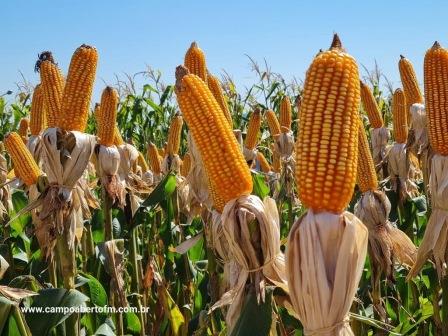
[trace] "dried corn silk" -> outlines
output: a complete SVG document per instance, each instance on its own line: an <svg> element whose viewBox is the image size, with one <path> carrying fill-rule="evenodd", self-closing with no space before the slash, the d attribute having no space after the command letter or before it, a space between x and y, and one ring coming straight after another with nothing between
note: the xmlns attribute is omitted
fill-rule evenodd
<svg viewBox="0 0 448 336"><path fill-rule="evenodd" d="M279 219L275 201L267 197L263 203L257 196L242 196L227 203L220 217L221 221L221 229L227 246L223 245L221 254L228 254L227 258L236 264L230 270L229 289L212 308L213 309L230 304L226 317L229 334L238 319L244 301L246 284L248 280L254 285L258 301L264 301L266 281L271 284L280 287L288 293L285 271L284 256L280 249L280 234ZM256 226L255 232L250 232L249 228L252 224ZM214 223L214 231L216 232L216 223Z"/></svg>
<svg viewBox="0 0 448 336"><path fill-rule="evenodd" d="M367 250L368 236L368 230L357 217L350 213L335 214L327 212L321 212L316 214L310 209L293 225L288 238L288 245L286 253L286 271L291 300L297 314L304 327L304 335L329 335L348 336L353 334L349 324L348 314L354 298L363 269Z"/></svg>
<svg viewBox="0 0 448 336"><path fill-rule="evenodd" d="M408 279L415 277L421 269L428 258L434 258L438 274L440 278L446 275L446 254L448 238L448 156L443 156L439 154L435 154L432 159L431 166L431 174L429 187L431 195L432 209L431 215L426 228L423 239L418 250L417 260L408 275Z"/></svg>

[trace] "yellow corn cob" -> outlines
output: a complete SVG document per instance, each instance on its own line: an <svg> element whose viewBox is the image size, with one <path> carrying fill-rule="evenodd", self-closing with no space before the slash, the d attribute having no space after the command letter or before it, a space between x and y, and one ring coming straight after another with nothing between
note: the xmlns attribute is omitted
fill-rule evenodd
<svg viewBox="0 0 448 336"><path fill-rule="evenodd" d="M35 136L37 135L46 128L46 114L44 102L44 94L42 85L38 84L35 88L33 94L31 106L30 117L30 129L31 135Z"/></svg>
<svg viewBox="0 0 448 336"><path fill-rule="evenodd" d="M407 121L409 126L410 120L410 107L415 103L424 103L424 100L418 84L417 78L411 62L406 58L402 55L400 55L399 66L399 70L402 84L406 101L406 112L408 117Z"/></svg>
<svg viewBox="0 0 448 336"><path fill-rule="evenodd" d="M279 135L281 131L279 122L273 110L267 110L265 114L266 119L271 135L274 136Z"/></svg>
<svg viewBox="0 0 448 336"><path fill-rule="evenodd" d="M280 173L281 171L281 162L280 155L276 148L275 148L274 144L271 144L272 158L272 170L276 173Z"/></svg>
<svg viewBox="0 0 448 336"><path fill-rule="evenodd" d="M28 186L30 186L36 183L38 178L42 174L38 166L34 160L32 155L21 139L20 135L14 132L11 132L6 136L4 141L5 145L7 151L11 157L14 167L15 174Z"/></svg>
<svg viewBox="0 0 448 336"><path fill-rule="evenodd" d="M242 195L249 195L252 191L252 179L249 168L240 149L237 141L223 114L220 110L219 105L205 83L197 76L189 73L187 68L180 66L176 69L176 92L178 103L199 151L213 190L225 203ZM217 207L219 212L223 208Z"/></svg>
<svg viewBox="0 0 448 336"><path fill-rule="evenodd" d="M213 203L213 207L220 212L222 212L226 204L226 203L222 197L221 198L219 194L216 190L216 187L214 187L211 180L209 178L208 181L208 189L212 198Z"/></svg>
<svg viewBox="0 0 448 336"><path fill-rule="evenodd" d="M252 150L255 148L258 142L258 137L260 129L261 123L261 114L259 110L255 109L252 113L249 118L247 129L247 132L244 145L247 149Z"/></svg>
<svg viewBox="0 0 448 336"><path fill-rule="evenodd" d="M335 33L330 49L317 55L314 59L306 74L300 120L298 140L296 144L296 180L300 197L305 206L316 211L326 211L339 213L345 209L350 201L356 181L358 153L358 141L360 90L358 68L355 59L343 50L338 37Z"/></svg>
<svg viewBox="0 0 448 336"><path fill-rule="evenodd" d="M191 157L190 153L187 152L184 156L183 158L181 167L180 172L182 176L186 177L189 173L191 166Z"/></svg>
<svg viewBox="0 0 448 336"><path fill-rule="evenodd" d="M115 141L115 133L117 110L118 100L119 100L117 91L114 88L107 86L103 91L101 98L101 103L99 109L95 115L98 128L97 132L99 139L99 143L104 146L108 147L113 145Z"/></svg>
<svg viewBox="0 0 448 336"><path fill-rule="evenodd" d="M21 137L25 144L28 136L29 123L29 119L25 118L22 118L19 123L18 133Z"/></svg>
<svg viewBox="0 0 448 336"><path fill-rule="evenodd" d="M143 172L147 172L149 169L149 167L144 157L143 153L139 152L138 161L138 165L142 168Z"/></svg>
<svg viewBox="0 0 448 336"><path fill-rule="evenodd" d="M207 73L207 83L209 88L219 105L229 123L230 127L233 128L233 123L230 111L222 90L221 84L217 78L209 73Z"/></svg>
<svg viewBox="0 0 448 336"><path fill-rule="evenodd" d="M292 111L291 104L290 100L288 96L284 96L281 101L280 106L280 118L279 120L282 132L288 131L291 129L292 115Z"/></svg>
<svg viewBox="0 0 448 336"><path fill-rule="evenodd" d="M92 93L93 85L95 78L98 55L97 50L93 47L85 45L81 45L75 52L72 57L67 77L67 81L64 90L60 117L58 121L59 127L70 132L72 130L84 132L87 123L90 101Z"/></svg>
<svg viewBox="0 0 448 336"><path fill-rule="evenodd" d="M14 169L12 169L8 172L7 177L7 179L10 180L14 179L16 176Z"/></svg>
<svg viewBox="0 0 448 336"><path fill-rule="evenodd" d="M115 146L119 146L124 144L124 141L121 135L120 131L116 125L115 124L114 131L114 144Z"/></svg>
<svg viewBox="0 0 448 336"><path fill-rule="evenodd" d="M377 103L370 88L364 83L360 80L361 95L361 99L363 107L367 115L372 128L379 128L383 127L383 119L381 114Z"/></svg>
<svg viewBox="0 0 448 336"><path fill-rule="evenodd" d="M428 125L429 140L434 151L444 156L448 155L448 114L447 110L448 88L448 50L441 47L436 41L432 48L427 51L424 60L424 83L425 97Z"/></svg>
<svg viewBox="0 0 448 336"><path fill-rule="evenodd" d="M368 140L366 135L362 121L360 119L359 123L358 140L358 162L357 177L358 185L362 193L370 191L376 190L378 186L378 182L375 167L371 153Z"/></svg>
<svg viewBox="0 0 448 336"><path fill-rule="evenodd" d="M406 143L407 141L408 133L407 118L405 98L403 91L400 89L396 89L393 95L392 103L393 117L393 127L395 142L400 143Z"/></svg>
<svg viewBox="0 0 448 336"><path fill-rule="evenodd" d="M149 160L149 163L154 174L160 174L161 172L161 162L157 147L154 143L150 142L147 149L147 156Z"/></svg>
<svg viewBox="0 0 448 336"><path fill-rule="evenodd" d="M46 112L47 127L55 127L58 125L58 121L61 111L63 91L65 86L65 79L53 58L50 52L44 52L39 57L39 59L36 65L36 70L40 71L40 76L44 97L44 104Z"/></svg>
<svg viewBox="0 0 448 336"><path fill-rule="evenodd" d="M191 46L187 51L185 56L184 63L185 67L187 67L190 73L194 74L201 78L205 82L207 82L207 72L205 56L204 52L199 48L196 42L192 42Z"/></svg>
<svg viewBox="0 0 448 336"><path fill-rule="evenodd" d="M260 165L260 167L263 173L268 173L271 171L271 167L267 160L263 154L264 153L260 152L261 151L257 152L257 159Z"/></svg>
<svg viewBox="0 0 448 336"><path fill-rule="evenodd" d="M181 133L183 124L183 120L182 116L178 115L176 115L171 122L170 128L169 129L167 147L167 154L170 155L174 155L178 154L180 146L181 137Z"/></svg>
<svg viewBox="0 0 448 336"><path fill-rule="evenodd" d="M162 159L165 155L165 147L161 147L163 148L158 148L157 150L158 152L158 154Z"/></svg>

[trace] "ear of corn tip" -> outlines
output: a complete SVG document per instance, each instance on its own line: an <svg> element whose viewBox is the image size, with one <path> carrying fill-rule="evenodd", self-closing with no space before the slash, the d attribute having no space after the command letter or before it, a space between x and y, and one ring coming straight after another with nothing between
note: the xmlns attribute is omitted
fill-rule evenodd
<svg viewBox="0 0 448 336"><path fill-rule="evenodd" d="M185 67L187 67L190 72L196 75L201 78L205 82L207 82L207 70L205 56L204 52L199 48L197 42L192 42L191 46L187 51L185 56L184 63Z"/></svg>
<svg viewBox="0 0 448 336"><path fill-rule="evenodd" d="M101 98L101 104L99 105L99 109L95 114L96 119L98 127L98 135L100 144L106 146L111 146L114 144L116 135L116 125L117 107L119 99L117 91L113 88L108 86L103 91Z"/></svg>

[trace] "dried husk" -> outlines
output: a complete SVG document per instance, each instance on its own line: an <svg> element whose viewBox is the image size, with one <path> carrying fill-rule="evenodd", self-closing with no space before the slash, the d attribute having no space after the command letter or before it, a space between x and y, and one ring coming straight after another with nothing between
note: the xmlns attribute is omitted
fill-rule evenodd
<svg viewBox="0 0 448 336"><path fill-rule="evenodd" d="M67 242L69 249L73 249L75 241L76 233L83 224L83 212L86 208L83 189L77 183L83 175L94 149L96 138L91 135L75 131L67 132L57 128L49 128L42 134L42 152L43 168L48 178L49 186L35 202L34 206L42 206L39 215L39 221L36 228L36 234L46 257L51 256L54 246L56 237L64 232L68 238Z"/></svg>
<svg viewBox="0 0 448 336"><path fill-rule="evenodd" d="M176 173L176 174L180 172L181 162L180 156L176 154L174 155L166 155L162 163L162 172L163 174L167 174L172 171Z"/></svg>
<svg viewBox="0 0 448 336"><path fill-rule="evenodd" d="M0 280L1 280L9 267L10 266L8 262L0 255Z"/></svg>
<svg viewBox="0 0 448 336"><path fill-rule="evenodd" d="M7 172L8 174L7 166L7 162L5 157L0 153L0 220L4 218L9 212L12 207L10 188L9 184L7 184Z"/></svg>
<svg viewBox="0 0 448 336"><path fill-rule="evenodd" d="M347 212L336 214L327 212L315 213L310 208L294 225L289 233L286 255L286 272L288 280L289 291L293 306L304 327L304 335L349 336L353 334L349 324L348 314L358 286L362 273L367 250L368 236L368 230L361 221L352 214Z"/></svg>
<svg viewBox="0 0 448 336"><path fill-rule="evenodd" d="M155 180L153 172L151 170L147 170L149 171L143 172L142 176L142 180L149 186L153 186L155 182Z"/></svg>
<svg viewBox="0 0 448 336"><path fill-rule="evenodd" d="M108 273L111 278L110 283L111 292L117 293L118 307L124 307L128 306L125 290L125 283L123 277L125 271L124 256L124 243L123 239L117 239L115 240L110 240L98 245L98 248L103 256L105 256L104 264L106 272Z"/></svg>
<svg viewBox="0 0 448 336"><path fill-rule="evenodd" d="M373 128L371 131L372 155L377 172L381 173L384 162L387 154L387 149L386 151L388 141L390 137L390 132L385 126L380 128ZM387 176L383 176L384 178Z"/></svg>
<svg viewBox="0 0 448 336"><path fill-rule="evenodd" d="M292 156L294 149L294 137L292 131L287 131L289 132L283 132L279 134L279 135L275 137L275 148L280 154L280 155L282 159L288 159Z"/></svg>
<svg viewBox="0 0 448 336"><path fill-rule="evenodd" d="M401 200L412 198L418 195L418 189L415 183L410 179L411 167L409 160L408 153L406 148L406 144L394 143L390 150L388 154L388 168L390 176L391 186L394 191L399 193Z"/></svg>
<svg viewBox="0 0 448 336"><path fill-rule="evenodd" d="M229 290L223 294L220 300L213 305L212 309L231 304L226 314L226 321L229 334L235 325L240 314L246 291L246 284L248 280L255 288L258 302L264 301L266 283L277 286L288 292L285 271L285 261L284 256L280 249L280 234L279 219L275 201L270 198L266 198L263 203L256 195L242 196L227 203L219 219L215 217L213 221L213 244L218 253L225 263L228 264Z"/></svg>
<svg viewBox="0 0 448 336"><path fill-rule="evenodd" d="M208 190L208 178L199 152L193 138L189 132L188 135L188 142L189 150L191 157L191 167L187 179L191 188L191 201L196 200L197 203L205 205L207 208L211 209L213 202Z"/></svg>
<svg viewBox="0 0 448 336"><path fill-rule="evenodd" d="M42 167L42 150L41 143L40 145L42 139L40 135L34 136L36 135L31 135L28 139L26 145L39 167Z"/></svg>
<svg viewBox="0 0 448 336"><path fill-rule="evenodd" d="M244 146L242 150L243 154L244 158L245 158L246 162L250 163L254 162L257 156L257 149L255 149L251 150L245 147Z"/></svg>
<svg viewBox="0 0 448 336"><path fill-rule="evenodd" d="M118 170L120 166L120 153L115 145L108 147L107 146L99 145L96 150L97 156L97 169L98 174L101 179L101 183L104 188L114 203L117 199L119 207L123 207L125 202L125 192L123 184L122 184L118 175Z"/></svg>
<svg viewBox="0 0 448 336"><path fill-rule="evenodd" d="M420 246L418 250L417 260L411 269L408 275L408 279L415 277L419 272L427 260L432 256L435 262L437 271L440 279L446 275L446 261L448 234L448 156L443 156L439 154L435 154L432 159L430 181L429 186L431 195L432 211Z"/></svg>

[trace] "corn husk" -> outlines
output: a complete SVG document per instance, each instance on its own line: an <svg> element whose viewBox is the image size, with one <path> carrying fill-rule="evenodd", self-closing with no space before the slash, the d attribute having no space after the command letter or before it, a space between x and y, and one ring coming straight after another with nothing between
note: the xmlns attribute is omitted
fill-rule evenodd
<svg viewBox="0 0 448 336"><path fill-rule="evenodd" d="M10 188L9 184L7 182L7 177L8 171L6 158L0 153L0 219L3 219L9 212L12 207Z"/></svg>
<svg viewBox="0 0 448 336"><path fill-rule="evenodd" d="M199 152L193 138L189 132L188 137L188 142L189 150L191 157L191 166L190 171L187 177L187 180L191 188L191 201L195 201L200 204L204 204L207 208L211 209L213 202L208 190L208 178Z"/></svg>
<svg viewBox="0 0 448 336"><path fill-rule="evenodd" d="M180 172L181 163L182 163L181 159L180 159L179 155L175 154L176 155L166 155L162 163L162 172L163 174L167 174L172 171L176 173L176 174Z"/></svg>
<svg viewBox="0 0 448 336"><path fill-rule="evenodd" d="M0 280L1 280L9 267L10 266L8 262L0 255Z"/></svg>
<svg viewBox="0 0 448 336"><path fill-rule="evenodd" d="M73 249L77 232L83 226L83 211L86 207L83 192L77 184L83 175L94 149L96 142L96 137L76 131L66 132L57 128L49 128L42 134L42 152L43 168L48 178L49 186L33 203L34 207L41 206L36 231L38 238L44 253L47 257L51 256L54 246L56 237L64 232L68 238L68 248Z"/></svg>
<svg viewBox="0 0 448 336"><path fill-rule="evenodd" d="M275 201L270 198L266 198L263 203L257 196L242 196L227 203L219 219L215 215L213 227L214 235L214 245L222 259L228 264L229 290L223 294L220 300L213 305L212 310L230 304L226 316L227 325L229 334L238 319L243 304L246 291L246 285L248 281L254 286L258 302L264 302L265 296L265 286L269 284L277 286L288 292L285 271L284 256L280 249L280 232L279 219ZM216 244L217 239L221 242Z"/></svg>
<svg viewBox="0 0 448 336"><path fill-rule="evenodd" d="M28 138L26 146L30 151L34 159L40 168L42 168L42 148L41 143L42 139L40 135L36 136L32 135Z"/></svg>
<svg viewBox="0 0 448 336"><path fill-rule="evenodd" d="M118 174L118 170L120 166L120 153L116 146L107 147L99 144L96 151L97 155L97 169L96 169L101 180L101 183L107 193L114 203L117 200L120 207L123 207L125 202L125 192L124 187L120 180L120 178Z"/></svg>
<svg viewBox="0 0 448 336"><path fill-rule="evenodd" d="M411 172L411 167L408 154L406 147L406 144L394 143L390 150L388 154L388 168L390 176L391 186L393 190L399 194L401 200L412 198L418 195L418 189L415 183L411 180L410 176Z"/></svg>
<svg viewBox="0 0 448 336"><path fill-rule="evenodd" d="M371 131L372 155L377 172L384 178L387 176L382 176L382 169L384 165L387 152L387 144L390 137L390 132L386 127L374 128Z"/></svg>
<svg viewBox="0 0 448 336"><path fill-rule="evenodd" d="M427 260L432 256L435 261L437 271L440 278L447 274L446 267L446 256L448 237L448 156L443 156L439 154L435 154L432 159L431 166L430 184L429 185L431 195L432 211L425 231L424 236L418 251L417 259L408 275L408 279L415 277L419 272Z"/></svg>
<svg viewBox="0 0 448 336"><path fill-rule="evenodd" d="M142 173L142 180L149 186L153 186L155 181L154 175L152 171L150 170L147 171Z"/></svg>
<svg viewBox="0 0 448 336"><path fill-rule="evenodd" d="M279 135L275 137L275 148L280 154L281 158L284 159L289 159L293 153L294 149L294 137L292 131L287 131L289 132L283 132L279 134Z"/></svg>
<svg viewBox="0 0 448 336"><path fill-rule="evenodd" d="M286 255L286 271L290 295L294 309L305 329L305 335L325 335L329 336L338 335L344 336L353 335L349 322L348 314L358 286L362 273L367 250L368 236L368 230L357 217L350 213L335 214L326 212L314 213L311 209L294 224L289 234Z"/></svg>
<svg viewBox="0 0 448 336"><path fill-rule="evenodd" d="M251 150L245 147L244 146L242 150L243 154L244 158L245 158L246 162L250 162L250 163L254 162L257 156L257 149L255 149Z"/></svg>

